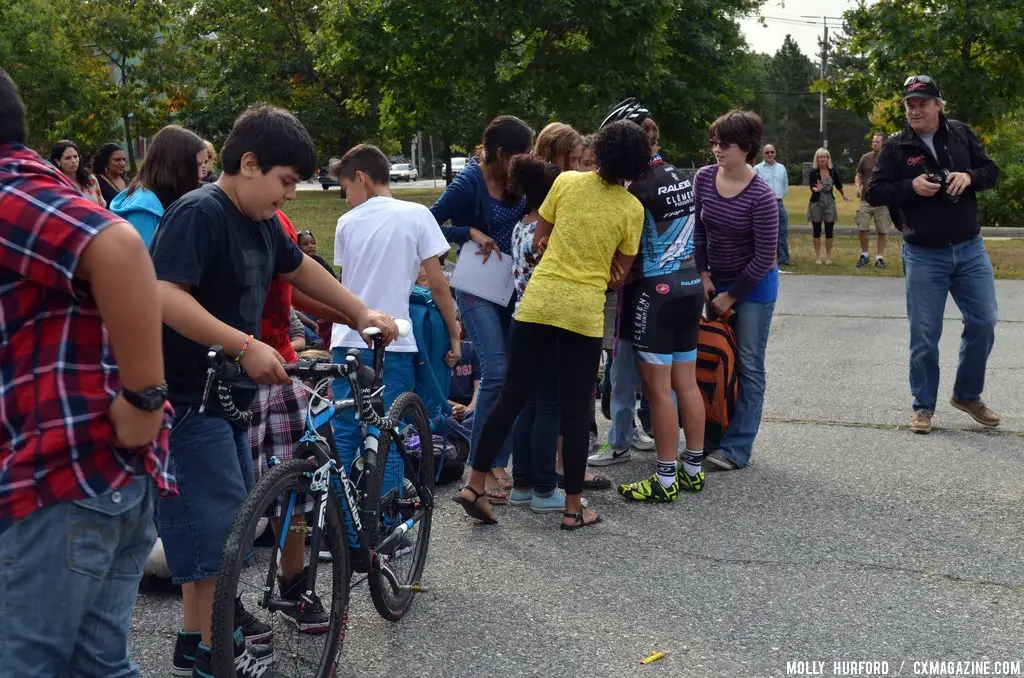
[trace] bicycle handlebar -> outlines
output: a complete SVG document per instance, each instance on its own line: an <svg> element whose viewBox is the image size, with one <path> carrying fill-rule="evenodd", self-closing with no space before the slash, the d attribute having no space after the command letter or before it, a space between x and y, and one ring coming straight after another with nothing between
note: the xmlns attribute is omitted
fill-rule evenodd
<svg viewBox="0 0 1024 678"><path fill-rule="evenodd" d="M353 348L348 350L343 363L336 363L319 360L302 360L282 366L289 377L303 380L314 381L325 378L351 378L357 387L357 407L362 410L364 401L368 406L372 390L378 386L382 376L385 349L379 328L369 328L362 333L373 345L373 367L362 365L360 349ZM230 358L219 344L208 348L207 356L208 366L205 386L199 412L205 411L206 403L211 391L216 387L218 401L223 412L231 420L243 426L248 424L252 414L239 410L233 401L230 384L242 380L247 376L241 364ZM412 328L410 321L396 319L400 337L408 336Z"/></svg>

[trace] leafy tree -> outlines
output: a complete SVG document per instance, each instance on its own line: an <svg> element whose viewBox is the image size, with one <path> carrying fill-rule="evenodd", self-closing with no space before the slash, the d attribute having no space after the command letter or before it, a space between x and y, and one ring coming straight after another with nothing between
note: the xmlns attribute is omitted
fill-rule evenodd
<svg viewBox="0 0 1024 678"><path fill-rule="evenodd" d="M351 33L359 30L358 0L352 3L325 3L312 0L200 0L193 4L185 31L198 53L203 89L182 113L182 121L216 141L224 139L238 113L252 103L264 102L290 109L301 119L317 143L323 158L336 154L361 141L372 140L377 131L376 102L361 96L357 86L361 69L368 67L352 49ZM343 25L334 25L334 19L343 19Z"/></svg>
<svg viewBox="0 0 1024 678"><path fill-rule="evenodd" d="M113 80L112 105L123 125L129 165L134 170L136 162L133 142L136 137L154 133L182 103L188 64L186 44L173 39L177 35L172 29L187 5L172 0L81 0L67 4L70 11L68 16L77 40L92 54L100 56L105 60Z"/></svg>
<svg viewBox="0 0 1024 678"><path fill-rule="evenodd" d="M906 76L925 73L938 80L952 116L983 129L1012 111L1019 111L1024 94L1024 8L1018 0L930 0L923 2L881 0L870 7L864 4L844 14L845 37L837 42L837 54L853 58L829 77L828 92L841 105L864 115L876 110L876 102L881 100L898 103ZM891 125L902 126L902 114L896 106L884 109L892 113Z"/></svg>
<svg viewBox="0 0 1024 678"><path fill-rule="evenodd" d="M820 70L800 49L794 40L787 35L782 45L771 60L767 81L770 89L763 114L766 126L766 137L774 141L779 151L779 158L785 162L790 169L799 168L803 162L810 162L816 149L820 146L819 129L819 98L809 90Z"/></svg>
<svg viewBox="0 0 1024 678"><path fill-rule="evenodd" d="M0 4L0 66L7 70L18 86L26 106L30 145L45 154L53 142L60 138L72 138L86 151L114 138L116 118L111 115L109 100L113 84L102 60L93 57L69 29L72 24L69 4L47 0L9 0Z"/></svg>
<svg viewBox="0 0 1024 678"><path fill-rule="evenodd" d="M987 152L1000 168L1000 177L995 190L984 191L978 194L982 223L987 226L1007 226L1024 227L1024 111L1019 111L996 122L992 134L985 139Z"/></svg>

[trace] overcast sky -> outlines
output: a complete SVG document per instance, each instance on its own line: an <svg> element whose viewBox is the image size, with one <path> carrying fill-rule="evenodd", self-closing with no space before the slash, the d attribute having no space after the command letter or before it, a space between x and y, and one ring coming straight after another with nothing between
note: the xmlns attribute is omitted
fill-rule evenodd
<svg viewBox="0 0 1024 678"><path fill-rule="evenodd" d="M744 20L741 24L745 37L753 50L773 55L781 46L786 34L790 34L800 47L804 54L815 60L818 50L818 41L822 33L822 16L837 17L829 20L831 34L834 30L833 26L840 25L843 12L856 6L855 0L766 0L760 11L766 18L767 27L762 27L755 18ZM804 15L817 17L815 19L803 18ZM873 0L869 0L868 5L873 4Z"/></svg>

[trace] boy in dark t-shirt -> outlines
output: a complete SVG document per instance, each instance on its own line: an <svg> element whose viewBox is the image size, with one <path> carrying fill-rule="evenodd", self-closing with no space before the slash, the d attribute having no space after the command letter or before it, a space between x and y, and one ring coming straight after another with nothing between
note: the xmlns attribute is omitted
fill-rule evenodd
<svg viewBox="0 0 1024 678"><path fill-rule="evenodd" d="M387 341L397 334L392 319L369 310L290 240L275 217L275 211L295 196L297 182L313 174L316 150L305 128L287 111L261 106L246 110L236 121L222 151L223 172L218 181L186 194L166 211L150 248L158 279L164 326L163 338L166 378L176 417L171 437L173 467L180 484L180 496L160 498L157 522L174 583L182 584L184 621L174 652L173 673L201 678L212 676L211 619L215 580L227 534L252 482L252 461L249 450L246 419L222 411L216 398L209 399L205 413L198 412L204 390L208 346L219 345L240 364L254 383L282 384L288 381L279 352L257 339L267 290L275 274L311 297L339 311L361 330L378 326ZM261 664L272 661L273 649L256 650L236 641L236 670L239 677L275 675ZM255 392L253 385L232 384L233 399L241 413L248 409ZM265 640L268 630L248 628L250 640ZM249 617L236 605L236 623Z"/></svg>

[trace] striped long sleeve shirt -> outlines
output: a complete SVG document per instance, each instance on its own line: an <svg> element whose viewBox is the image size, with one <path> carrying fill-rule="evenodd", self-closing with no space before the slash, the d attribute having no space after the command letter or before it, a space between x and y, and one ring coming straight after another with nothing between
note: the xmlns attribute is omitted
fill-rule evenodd
<svg viewBox="0 0 1024 678"><path fill-rule="evenodd" d="M716 178L719 168L717 164L700 168L695 177L696 222L694 235L695 261L699 272L709 271L714 282L731 281L727 292L735 299L741 302L773 268L778 240L778 204L774 191L757 175L742 191L731 199L721 196L716 187Z"/></svg>

